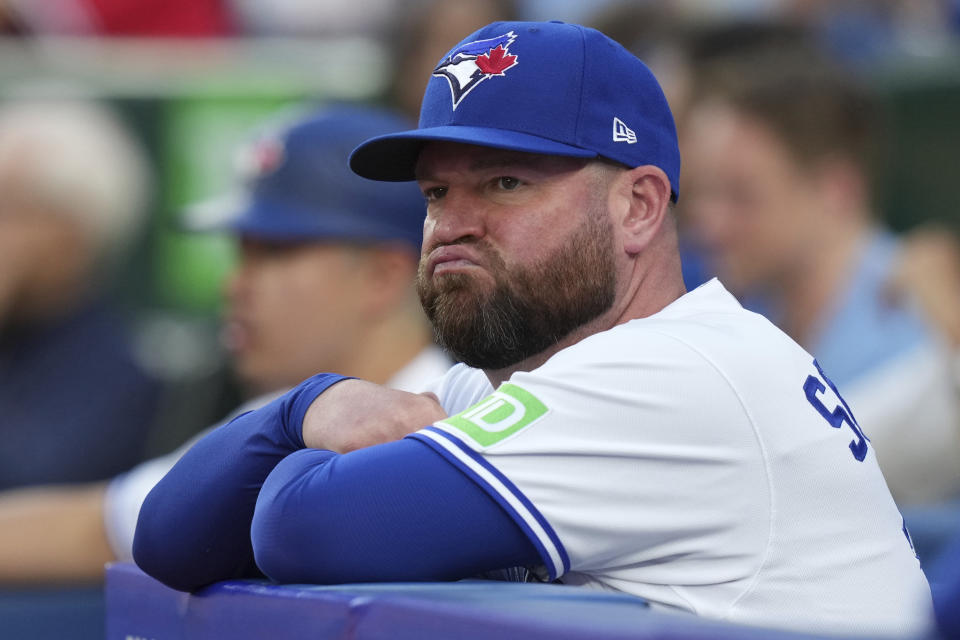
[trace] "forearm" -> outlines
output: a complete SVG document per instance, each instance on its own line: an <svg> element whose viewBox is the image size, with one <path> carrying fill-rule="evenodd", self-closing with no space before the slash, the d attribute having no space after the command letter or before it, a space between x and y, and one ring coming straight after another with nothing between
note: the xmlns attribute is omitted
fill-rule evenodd
<svg viewBox="0 0 960 640"><path fill-rule="evenodd" d="M539 555L532 543L500 506L479 486L422 443L410 438L343 454L309 449L296 452L279 464L262 487L251 532L258 565L268 576L282 582L336 583L374 581L447 580L469 577L489 570L540 563Z"/></svg>
<svg viewBox="0 0 960 640"><path fill-rule="evenodd" d="M143 570L171 587L182 590L193 590L215 581L257 575L250 540L250 524L262 482L278 463L290 453L303 447L300 426L307 406L326 389L325 383L335 383L343 378L318 376L257 411L247 413L203 438L187 452L149 494L141 510L134 541L134 559Z"/></svg>
<svg viewBox="0 0 960 640"><path fill-rule="evenodd" d="M197 443L149 493L141 510L134 539L133 556L138 565L147 573L175 589L193 590L215 581L253 575L252 552L247 541L247 527L260 484L270 471L289 451L259 437L250 413L212 433Z"/></svg>
<svg viewBox="0 0 960 640"><path fill-rule="evenodd" d="M15 584L81 582L96 582L103 579L104 565L114 559L105 531L102 511L105 485L99 483L79 486L51 486L11 490L0 495L0 583Z"/></svg>
<svg viewBox="0 0 960 640"><path fill-rule="evenodd" d="M343 452L395 440L446 415L434 398L391 390L360 380L345 380L341 376L321 375L309 380L262 409L240 417L199 441L150 492L141 510L134 541L134 558L143 570L175 589L192 590L219 580L257 575L249 533L258 496L265 479L287 456L307 446Z"/></svg>

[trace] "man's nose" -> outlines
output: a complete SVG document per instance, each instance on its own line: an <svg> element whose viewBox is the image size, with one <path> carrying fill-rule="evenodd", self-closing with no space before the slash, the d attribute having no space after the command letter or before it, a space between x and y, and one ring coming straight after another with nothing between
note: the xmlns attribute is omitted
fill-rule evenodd
<svg viewBox="0 0 960 640"><path fill-rule="evenodd" d="M465 194L448 193L446 197L439 203L430 207L425 224L424 247L440 244L450 244L463 241L467 239L477 239L483 237L485 233L485 213L482 208L482 204Z"/></svg>

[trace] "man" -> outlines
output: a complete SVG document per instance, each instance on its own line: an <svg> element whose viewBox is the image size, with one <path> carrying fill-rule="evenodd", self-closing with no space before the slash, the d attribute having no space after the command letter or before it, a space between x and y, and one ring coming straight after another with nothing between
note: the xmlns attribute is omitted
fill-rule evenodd
<svg viewBox="0 0 960 640"><path fill-rule="evenodd" d="M137 357L125 323L107 291L145 219L150 177L145 154L116 116L96 101L66 96L36 97L25 91L0 103L0 440L0 489L48 483L88 482L107 478L140 462L161 396L161 385ZM55 402L50 400L49 388L58 388Z"/></svg>
<svg viewBox="0 0 960 640"><path fill-rule="evenodd" d="M910 290L923 293L918 277L894 297L890 291L901 249L900 241L880 225L871 207L868 168L876 131L871 125L870 103L864 90L814 46L802 41L723 58L703 72L698 93L686 122L687 141L684 213L690 235L726 283L814 355L840 387L874 446L887 483L899 505L937 502L960 495L960 397L956 391L946 339L925 320Z"/></svg>
<svg viewBox="0 0 960 640"><path fill-rule="evenodd" d="M758 315L745 312L717 281L685 294L669 202L678 196L679 156L674 125L660 87L644 64L597 31L560 23L494 23L467 37L440 61L425 93L419 129L369 140L353 152L350 165L361 175L388 180L417 180L429 203L418 280L419 295L441 343L461 361L427 395L406 394L332 374L316 375L270 405L238 419L199 442L148 495L137 528L133 555L144 570L177 589L194 589L217 579L263 573L282 582L457 579L522 566L538 579L634 593L656 605L746 623L824 631L915 633L929 625L930 593L867 440L815 360Z"/></svg>
<svg viewBox="0 0 960 640"><path fill-rule="evenodd" d="M245 204L235 203L229 225L239 241L239 260L228 285L226 331L235 369L249 391L269 395L252 401L243 410L258 406L315 371L330 369L358 375L400 389L415 389L444 373L451 363L434 344L413 287L423 219L423 201L413 185L385 185L358 178L346 166L346 152L368 136L403 128L405 121L386 112L346 107L322 110L261 138L242 155L249 172ZM142 500L154 483L166 473L182 452L144 463L108 483L42 487L0 494L0 583L53 582L102 579L104 563L116 558L130 559L134 526Z"/></svg>

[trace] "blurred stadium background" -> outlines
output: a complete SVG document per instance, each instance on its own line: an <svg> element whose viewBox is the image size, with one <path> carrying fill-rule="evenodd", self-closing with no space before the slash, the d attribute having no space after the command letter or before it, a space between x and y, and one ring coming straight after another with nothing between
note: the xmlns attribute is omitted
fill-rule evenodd
<svg viewBox="0 0 960 640"><path fill-rule="evenodd" d="M499 16L591 23L602 12L622 3L617 0L540 0L443 2L413 0L0 0L0 99L25 92L80 94L100 97L115 107L146 146L157 176L148 224L111 289L135 329L141 359L173 388L146 455L165 453L236 404L237 393L227 373L217 335L222 281L232 261L232 247L224 235L190 233L181 225L184 207L228 192L235 181L234 152L253 130L283 110L307 102L353 101L404 104L395 81L405 69L417 67L416 54L437 40L450 46L471 30ZM856 69L881 98L885 135L875 167L878 209L895 230L907 230L933 221L960 232L960 181L957 177L960 138L960 0L632 0L693 22L776 21L805 23L839 57ZM49 615L24 600L7 599L0 617L33 610L32 617ZM79 607L97 607L79 599Z"/></svg>
<svg viewBox="0 0 960 640"><path fill-rule="evenodd" d="M416 49L446 35L451 45L468 29L497 16L588 22L619 4L658 6L655 0L579 2L572 0L533 0L440 3L427 0L287 0L262 4L249 0L186 0L166 3L150 0L0 0L0 97L25 91L78 91L110 101L145 143L158 177L147 228L114 289L136 323L145 364L179 386L184 396L167 408L166 425L193 425L158 429L150 453L166 451L186 436L183 430L204 425L235 400L218 385L223 368L215 334L221 283L231 261L231 246L221 235L188 233L178 225L184 206L227 192L235 179L232 154L253 129L282 108L307 101L392 101L395 75L404 71L406 54L414 65ZM960 25L960 3L956 0L847 0L836 2L809 0L684 0L662 3L662 9L690 22L781 21L806 23L841 57L856 68L881 97L886 135L876 167L879 210L897 231L935 220L956 228L960 221L960 185L956 179L956 149L960 147Z"/></svg>

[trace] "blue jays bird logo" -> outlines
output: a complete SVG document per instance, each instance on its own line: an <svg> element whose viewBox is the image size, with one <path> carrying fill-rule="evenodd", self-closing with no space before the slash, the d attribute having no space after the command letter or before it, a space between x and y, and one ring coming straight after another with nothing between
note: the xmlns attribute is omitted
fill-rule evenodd
<svg viewBox="0 0 960 640"><path fill-rule="evenodd" d="M467 94L481 83L495 76L504 76L507 70L517 65L518 57L509 53L509 48L516 38L516 34L511 31L498 37L470 42L455 48L435 69L432 75L446 78L450 86L454 111Z"/></svg>

